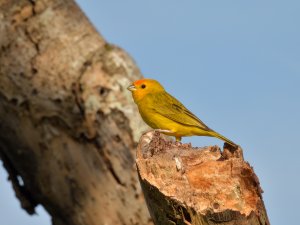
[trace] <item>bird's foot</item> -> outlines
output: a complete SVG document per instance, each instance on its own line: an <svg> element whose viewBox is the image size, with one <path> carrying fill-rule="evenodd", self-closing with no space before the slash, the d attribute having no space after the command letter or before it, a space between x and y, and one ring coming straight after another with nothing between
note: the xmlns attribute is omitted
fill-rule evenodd
<svg viewBox="0 0 300 225"><path fill-rule="evenodd" d="M176 142L181 142L181 139L183 138L179 137L176 136L175 139L176 137Z"/></svg>

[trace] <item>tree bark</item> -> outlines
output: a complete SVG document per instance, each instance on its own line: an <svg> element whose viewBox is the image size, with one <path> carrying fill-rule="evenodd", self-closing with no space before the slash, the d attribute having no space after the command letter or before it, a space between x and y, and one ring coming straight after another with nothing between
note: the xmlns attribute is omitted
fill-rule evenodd
<svg viewBox="0 0 300 225"><path fill-rule="evenodd" d="M42 204L52 217L53 223L57 225L149 224L149 216L143 199L134 165L134 153L138 138L144 126L139 117L126 86L142 76L131 58L121 49L108 43L101 37L72 0L0 0L0 150L0 155L16 194L25 210L32 215L37 204Z"/></svg>
<svg viewBox="0 0 300 225"><path fill-rule="evenodd" d="M202 148L194 148L189 144L183 144L165 139L162 135L157 132L149 132L142 136L137 151L136 162L140 181L151 216L156 225L250 225L270 225L262 198L260 185L258 179L249 163L244 161L241 148L231 149L229 145L224 145L223 153L218 146L213 146Z"/></svg>

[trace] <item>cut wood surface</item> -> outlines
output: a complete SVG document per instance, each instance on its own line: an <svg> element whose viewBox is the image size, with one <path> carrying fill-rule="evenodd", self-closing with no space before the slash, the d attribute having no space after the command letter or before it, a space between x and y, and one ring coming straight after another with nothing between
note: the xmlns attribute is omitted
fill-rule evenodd
<svg viewBox="0 0 300 225"><path fill-rule="evenodd" d="M222 152L218 146L212 146L201 148L194 148L189 144L184 144L167 139L161 134L157 132L148 132L141 137L137 152L137 157L136 162L141 184L151 216L156 225L169 225L182 224L205 225L209 224L236 225L269 225L269 222L262 198L262 192L259 181L252 168L243 158L243 154L241 148L233 149L228 145L225 144Z"/></svg>

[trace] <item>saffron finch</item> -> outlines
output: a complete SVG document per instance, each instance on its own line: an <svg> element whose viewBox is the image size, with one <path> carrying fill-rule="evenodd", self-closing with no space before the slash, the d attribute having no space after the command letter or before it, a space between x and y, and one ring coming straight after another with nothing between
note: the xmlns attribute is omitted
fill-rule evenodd
<svg viewBox="0 0 300 225"><path fill-rule="evenodd" d="M234 147L238 147L235 143L214 131L207 126L181 103L175 98L166 92L162 85L158 81L150 79L144 79L136 81L126 89L132 92L132 94L134 101L137 105L141 116L146 123L151 127L167 135L175 137L177 141L180 141L182 136L210 136L218 138L226 142Z"/></svg>

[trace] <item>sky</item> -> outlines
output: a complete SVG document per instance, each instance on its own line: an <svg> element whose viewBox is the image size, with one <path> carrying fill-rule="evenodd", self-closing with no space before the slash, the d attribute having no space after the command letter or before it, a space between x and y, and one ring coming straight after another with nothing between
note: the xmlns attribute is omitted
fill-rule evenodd
<svg viewBox="0 0 300 225"><path fill-rule="evenodd" d="M125 1L93 1L77 0L80 6L106 40L123 48L133 57L145 77L152 78L160 81L169 93L173 95L210 127L242 146L245 158L254 168L264 191L263 197L271 225L299 225L297 212L300 200L300 162L300 152L298 148L300 117L300 2L291 0L283 1L273 0L257 1L203 1L195 0L185 1L163 0L141 1L137 0ZM37 208L39 215L31 217L21 210L8 182L6 172L0 168L0 224L19 225L51 225L49 217L41 207ZM199 137L183 138L183 142L192 142L193 146L216 145L222 146L222 142L213 138Z"/></svg>

